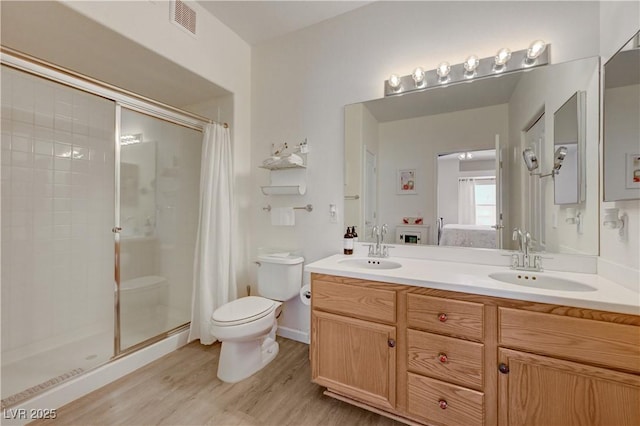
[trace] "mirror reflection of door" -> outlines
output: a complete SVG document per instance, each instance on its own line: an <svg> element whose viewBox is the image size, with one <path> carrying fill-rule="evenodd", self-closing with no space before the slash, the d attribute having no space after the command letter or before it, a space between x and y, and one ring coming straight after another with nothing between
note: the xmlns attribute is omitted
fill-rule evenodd
<svg viewBox="0 0 640 426"><path fill-rule="evenodd" d="M528 182L524 186L526 193L524 199L523 221L526 225L525 229L530 233L535 242L537 242L539 249L543 249L545 245L545 224L544 220L545 202L543 183L543 179L541 179L536 176L529 176L528 171L525 170L526 176L524 182ZM524 143L525 147L531 147L539 160L546 158L544 150L545 146L545 126L544 113L538 119L524 134Z"/></svg>
<svg viewBox="0 0 640 426"><path fill-rule="evenodd" d="M438 244L444 246L460 246L480 248L499 248L498 236L500 232L499 223L495 219L500 216L497 207L497 190L496 149L458 152L437 155L437 216L442 219L442 227L438 235Z"/></svg>
<svg viewBox="0 0 640 426"><path fill-rule="evenodd" d="M371 234L372 228L376 223L377 209L377 169L376 165L377 161L376 155L365 148L365 156L364 197L364 227L363 240L368 239Z"/></svg>

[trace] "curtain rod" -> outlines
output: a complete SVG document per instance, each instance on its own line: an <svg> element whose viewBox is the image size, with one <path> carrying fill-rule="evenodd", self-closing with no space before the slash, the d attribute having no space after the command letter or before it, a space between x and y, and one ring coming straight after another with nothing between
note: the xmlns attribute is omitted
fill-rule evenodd
<svg viewBox="0 0 640 426"><path fill-rule="evenodd" d="M76 72L30 55L8 47L0 45L0 52L7 55L20 59L63 74L100 87L120 94L128 96L189 117L207 124L220 124L225 128L229 128L229 124L225 122L218 122L211 119L164 103L138 94L119 87ZM13 64L2 61L5 65L25 71L29 71Z"/></svg>

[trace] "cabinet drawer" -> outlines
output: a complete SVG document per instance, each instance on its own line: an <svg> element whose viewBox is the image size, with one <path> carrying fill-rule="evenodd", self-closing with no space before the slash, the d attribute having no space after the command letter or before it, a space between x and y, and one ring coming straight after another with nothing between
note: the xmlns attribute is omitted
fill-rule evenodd
<svg viewBox="0 0 640 426"><path fill-rule="evenodd" d="M483 341L483 305L479 303L468 302L408 293L407 300L407 316L408 326L420 328L430 331L464 337L474 340Z"/></svg>
<svg viewBox="0 0 640 426"><path fill-rule="evenodd" d="M408 369L415 372L479 390L483 390L484 380L483 368L484 362L484 345L482 344L444 336L408 329Z"/></svg>
<svg viewBox="0 0 640 426"><path fill-rule="evenodd" d="M640 327L607 322L505 308L499 308L499 341L500 345L557 357L576 360L612 368L617 368L638 373L640 372Z"/></svg>
<svg viewBox="0 0 640 426"><path fill-rule="evenodd" d="M313 309L318 309L364 319L369 319L383 322L392 323L396 322L396 292L392 290L343 284L319 280L312 281L312 299Z"/></svg>
<svg viewBox="0 0 640 426"><path fill-rule="evenodd" d="M484 412L484 393L414 374L408 372L408 410L411 415L426 420L429 424L452 425L482 425Z"/></svg>

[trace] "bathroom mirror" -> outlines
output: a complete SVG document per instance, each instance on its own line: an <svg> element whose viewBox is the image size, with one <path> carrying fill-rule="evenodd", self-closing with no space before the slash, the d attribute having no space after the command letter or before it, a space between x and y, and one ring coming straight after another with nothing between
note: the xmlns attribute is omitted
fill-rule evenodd
<svg viewBox="0 0 640 426"><path fill-rule="evenodd" d="M515 249L510 232L515 227L530 230L540 251L596 255L598 251L598 158L599 58L593 57L479 80L430 88L422 91L345 106L345 225L357 225L360 240L370 241L370 226L387 223L390 229L384 241L398 243L399 230L413 224L423 226L411 232L428 232L428 238L422 238L420 243L438 245L438 229L462 224L447 223L439 218L438 190L438 157L445 154L495 150L496 174L496 221L489 226L496 234L496 248ZM584 176L576 175L577 187L588 188L582 193L576 190L584 200L579 206L582 220L581 230L569 223L565 205L555 204L553 179L530 175L522 158L523 150L534 142L541 172L548 173L554 163L554 116L575 94L579 103L577 92L583 92L584 98L584 162ZM473 164L453 158L451 164L460 178L473 178ZM400 173L409 170L415 174L414 189L403 191L397 181ZM459 225L456 232L469 232ZM457 241L473 241L473 238L462 238ZM456 244L477 248L475 244ZM448 191L460 191L454 185Z"/></svg>
<svg viewBox="0 0 640 426"><path fill-rule="evenodd" d="M640 199L640 40L640 31L604 65L603 133L604 147L603 151L604 193L604 201L610 201Z"/></svg>
<svg viewBox="0 0 640 426"><path fill-rule="evenodd" d="M584 147L585 95L583 91L577 92L554 113L554 146L556 150L562 147L566 149L559 169L554 172L554 201L556 205L571 204L578 204L584 201L584 192L583 185L585 181L583 176L584 172L583 155Z"/></svg>

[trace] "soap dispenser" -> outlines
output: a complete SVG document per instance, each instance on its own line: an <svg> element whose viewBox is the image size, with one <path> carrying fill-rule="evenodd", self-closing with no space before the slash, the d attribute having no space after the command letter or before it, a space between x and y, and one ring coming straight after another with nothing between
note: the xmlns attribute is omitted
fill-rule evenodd
<svg viewBox="0 0 640 426"><path fill-rule="evenodd" d="M345 234L344 237L344 248L343 253L346 255L352 255L353 253L354 242L353 241L353 235L351 230L348 226Z"/></svg>

